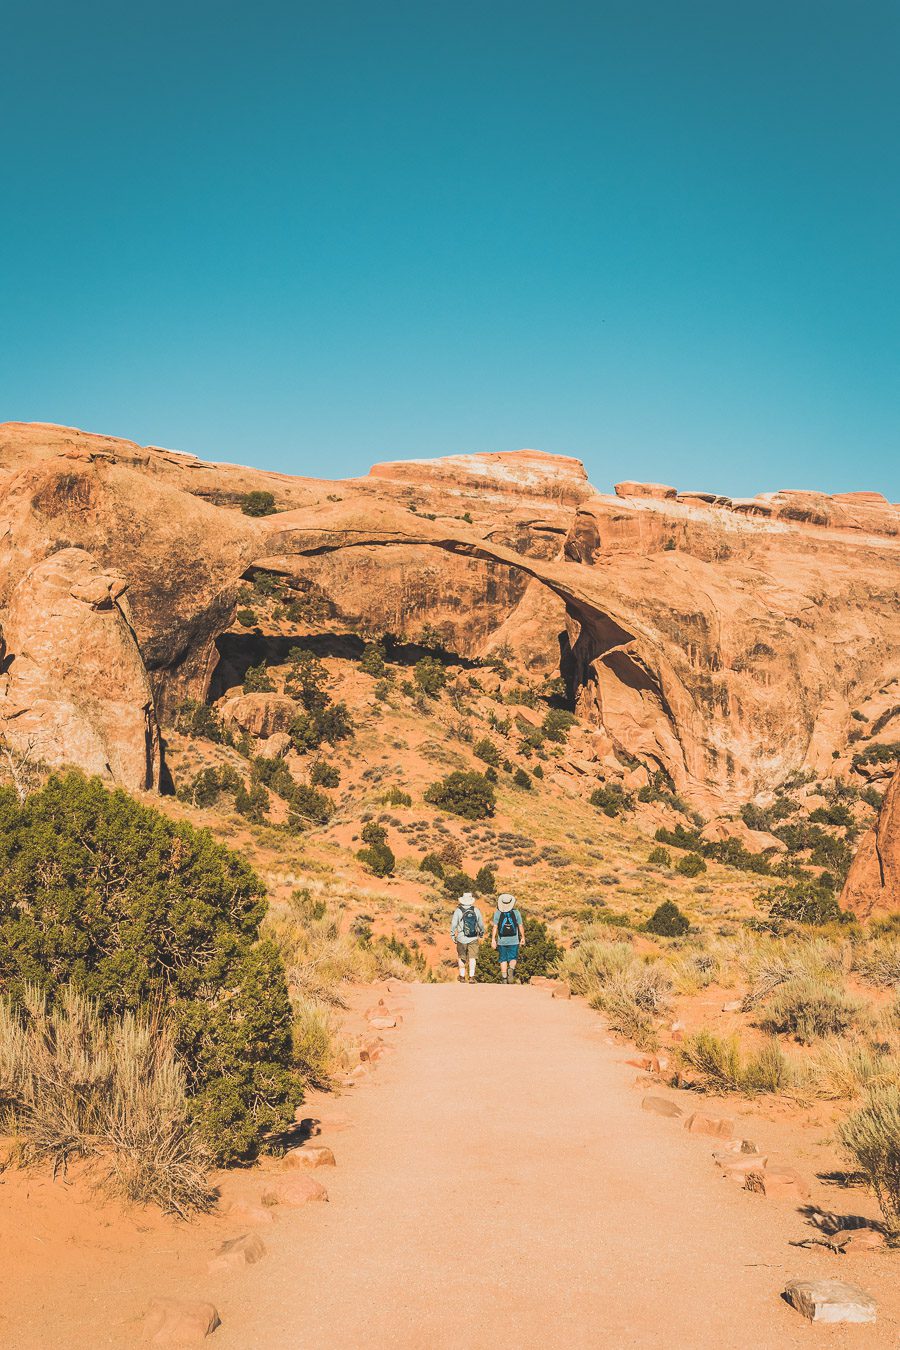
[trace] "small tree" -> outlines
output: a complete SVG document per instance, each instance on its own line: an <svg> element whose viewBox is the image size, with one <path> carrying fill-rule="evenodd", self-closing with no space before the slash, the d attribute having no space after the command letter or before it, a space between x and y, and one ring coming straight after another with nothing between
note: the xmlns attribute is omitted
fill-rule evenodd
<svg viewBox="0 0 900 1350"><path fill-rule="evenodd" d="M309 779L311 785L329 788L334 788L339 785L341 776L340 771L337 767L324 760L316 760L311 767Z"/></svg>
<svg viewBox="0 0 900 1350"><path fill-rule="evenodd" d="M478 820L494 815L496 800L493 786L478 772L454 771L428 788L425 794L425 802L468 819Z"/></svg>
<svg viewBox="0 0 900 1350"><path fill-rule="evenodd" d="M358 859L371 870L374 875L381 877L392 875L396 864L395 855L386 842L379 842L359 850L357 854Z"/></svg>
<svg viewBox="0 0 900 1350"><path fill-rule="evenodd" d="M495 768L499 767L501 759L500 753L494 742L487 737L484 737L476 742L473 748L473 752L476 757L486 764Z"/></svg>
<svg viewBox="0 0 900 1350"><path fill-rule="evenodd" d="M648 856L648 862L655 865L668 866L671 864L671 854L667 848L660 846L652 848Z"/></svg>
<svg viewBox="0 0 900 1350"><path fill-rule="evenodd" d="M570 728L575 725L577 719L572 713L562 709L551 708L544 717L541 729L545 738L553 742L561 743L566 740L566 736Z"/></svg>
<svg viewBox="0 0 900 1350"><path fill-rule="evenodd" d="M698 854L694 853L688 853L679 859L674 869L680 874L690 878L694 878L707 870L707 865L703 858Z"/></svg>
<svg viewBox="0 0 900 1350"><path fill-rule="evenodd" d="M248 668L244 677L243 688L244 693L255 693L272 692L276 688L268 672L264 661L256 665Z"/></svg>
<svg viewBox="0 0 900 1350"><path fill-rule="evenodd" d="M361 831L361 837L364 843L371 845L381 845L386 843L388 838L387 831L383 826L374 821L368 821L364 825Z"/></svg>
<svg viewBox="0 0 900 1350"><path fill-rule="evenodd" d="M768 904L769 918L777 920L785 920L797 923L819 926L835 922L849 922L853 917L841 909L834 892L815 881L803 880L795 883L779 886L759 896L759 903Z"/></svg>
<svg viewBox="0 0 900 1350"><path fill-rule="evenodd" d="M517 767L513 775L513 782L516 787L527 790L532 789L532 781L530 776L526 770L521 767Z"/></svg>
<svg viewBox="0 0 900 1350"><path fill-rule="evenodd" d="M447 684L447 676L444 666L433 657L427 656L417 662L414 667L414 679L417 687L425 694L430 697L436 697Z"/></svg>
<svg viewBox="0 0 900 1350"><path fill-rule="evenodd" d="M600 809L607 816L611 818L618 816L621 812L633 809L634 804L633 797L617 784L601 785L591 793L589 800L590 804Z"/></svg>
<svg viewBox="0 0 900 1350"><path fill-rule="evenodd" d="M482 895L490 896L496 894L496 876L494 871L489 865L484 865L478 871L474 879L476 892Z"/></svg>
<svg viewBox="0 0 900 1350"><path fill-rule="evenodd" d="M262 517L274 514L276 509L274 496L270 491L256 490L245 495L241 508L244 514L253 517Z"/></svg>
<svg viewBox="0 0 900 1350"><path fill-rule="evenodd" d="M660 904L645 924L645 930L655 935L669 937L681 937L690 930L690 922L674 902L667 900Z"/></svg>
<svg viewBox="0 0 900 1350"><path fill-rule="evenodd" d="M430 852L421 859L419 866L421 871L429 873L439 879L444 878L444 866L437 854Z"/></svg>
<svg viewBox="0 0 900 1350"><path fill-rule="evenodd" d="M360 669L365 673L375 678L384 678L386 667L385 662L386 654L385 647L380 643L368 643L364 648L360 663Z"/></svg>

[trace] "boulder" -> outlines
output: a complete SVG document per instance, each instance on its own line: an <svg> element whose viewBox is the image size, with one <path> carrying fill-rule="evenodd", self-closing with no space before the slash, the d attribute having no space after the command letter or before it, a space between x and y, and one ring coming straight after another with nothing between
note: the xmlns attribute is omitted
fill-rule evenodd
<svg viewBox="0 0 900 1350"><path fill-rule="evenodd" d="M870 1323L876 1320L877 1306L873 1297L857 1287L836 1279L790 1281L784 1291L784 1298L799 1312L811 1321L826 1323Z"/></svg>
<svg viewBox="0 0 900 1350"><path fill-rule="evenodd" d="M861 839L847 876L840 898L841 907L863 920L900 910L900 768L895 773L884 797L875 826L867 831Z"/></svg>
<svg viewBox="0 0 900 1350"><path fill-rule="evenodd" d="M275 1223L275 1216L271 1207L246 1199L237 1199L223 1205L223 1210L229 1217L243 1224L258 1225L269 1225Z"/></svg>
<svg viewBox="0 0 900 1350"><path fill-rule="evenodd" d="M325 1187L311 1177L301 1173L266 1189L262 1194L261 1201L264 1206L271 1208L277 1206L288 1208L299 1208L311 1202L324 1202L328 1200L328 1193Z"/></svg>
<svg viewBox="0 0 900 1350"><path fill-rule="evenodd" d="M142 1328L142 1343L154 1346L167 1347L191 1346L199 1343L222 1325L217 1310L212 1303L168 1298L154 1298L149 1306Z"/></svg>
<svg viewBox="0 0 900 1350"><path fill-rule="evenodd" d="M885 1234L876 1228L862 1227L839 1233L835 1236L834 1243L840 1250L842 1254L850 1254L882 1250L886 1244Z"/></svg>
<svg viewBox="0 0 900 1350"><path fill-rule="evenodd" d="M764 1170L768 1160L766 1155L719 1152L714 1155L714 1161L728 1179L738 1181L743 1185L749 1172Z"/></svg>
<svg viewBox="0 0 900 1350"><path fill-rule="evenodd" d="M699 1112L694 1112L684 1121L684 1128L690 1132L721 1138L730 1138L734 1131L734 1121L729 1118L719 1118Z"/></svg>
<svg viewBox="0 0 900 1350"><path fill-rule="evenodd" d="M787 848L786 844L774 835L764 831L750 829L742 820L723 817L719 817L707 823L700 831L701 838L709 842L718 842L733 838L749 852L756 853L771 851L786 852Z"/></svg>
<svg viewBox="0 0 900 1350"><path fill-rule="evenodd" d="M291 738L285 730L274 734L260 741L258 747L258 755L270 759L282 759L291 751L292 745Z"/></svg>
<svg viewBox="0 0 900 1350"><path fill-rule="evenodd" d="M288 733L297 715L297 707L291 699L275 693L246 693L230 697L218 706L224 724L229 727L235 727L251 736L262 739L268 739L280 733Z"/></svg>
<svg viewBox="0 0 900 1350"><path fill-rule="evenodd" d="M265 1256L266 1248L259 1236L254 1233L247 1233L225 1241L221 1245L215 1255L208 1263L208 1271L212 1273L236 1269L255 1264Z"/></svg>
<svg viewBox="0 0 900 1350"><path fill-rule="evenodd" d="M378 1030L386 1030L396 1028L402 1019L395 1016L376 1016L369 1019L371 1026Z"/></svg>
<svg viewBox="0 0 900 1350"><path fill-rule="evenodd" d="M571 990L568 984L559 982L552 988L551 997L554 999L568 1000L572 998Z"/></svg>
<svg viewBox="0 0 900 1350"><path fill-rule="evenodd" d="M652 1095L643 1097L641 1105L643 1110L655 1114L666 1117L677 1118L683 1115L682 1108L673 1100L659 1096Z"/></svg>

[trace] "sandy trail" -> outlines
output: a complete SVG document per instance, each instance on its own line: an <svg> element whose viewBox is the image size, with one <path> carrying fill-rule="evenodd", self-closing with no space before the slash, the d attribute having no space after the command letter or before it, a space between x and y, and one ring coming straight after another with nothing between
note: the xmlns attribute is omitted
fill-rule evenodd
<svg viewBox="0 0 900 1350"><path fill-rule="evenodd" d="M533 988L451 985L411 987L405 1025L393 1033L398 1050L334 1115L348 1114L355 1124L347 1131L321 1136L335 1148L339 1165L327 1175L332 1204L307 1207L271 1244L268 1258L213 1292L224 1320L214 1339L220 1350L264 1350L457 1347L691 1347L697 1350L806 1346L814 1339L833 1347L897 1344L897 1308L882 1305L877 1326L812 1328L778 1297L788 1277L818 1275L855 1279L871 1289L874 1266L788 1246L788 1240L810 1234L801 1216L721 1180L710 1160L712 1141L690 1135L675 1122L643 1112L621 1049L609 1045L600 1019L583 1005L555 1000Z"/></svg>

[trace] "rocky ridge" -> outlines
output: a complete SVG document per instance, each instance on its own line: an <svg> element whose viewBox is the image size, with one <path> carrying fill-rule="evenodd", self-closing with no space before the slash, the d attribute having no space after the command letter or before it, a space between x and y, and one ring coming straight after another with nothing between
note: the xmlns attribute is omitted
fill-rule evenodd
<svg viewBox="0 0 900 1350"><path fill-rule="evenodd" d="M900 738L897 708L889 717L900 650L897 588L900 510L875 494L773 493L742 501L655 485L619 483L613 495L593 491L579 462L529 451L383 464L356 480L303 479L203 461L188 455L38 423L0 427L0 615L4 644L0 713L4 738L18 753L35 740L46 763L74 762L137 789L159 782L158 715L164 718L187 696L204 700L214 685L243 577L266 570L284 579L299 602L320 614L323 632L433 630L446 647L474 660L501 652L527 669L562 674L581 714L615 753L667 772L677 789L712 815L773 792L788 776L807 770L823 777L850 762L861 726L886 743ZM246 493L262 490L274 494L276 514L254 520L239 510ZM96 604L76 595L86 576L107 595ZM248 648L267 635L242 633ZM108 691L90 671L106 671ZM66 597L59 612L49 592Z"/></svg>

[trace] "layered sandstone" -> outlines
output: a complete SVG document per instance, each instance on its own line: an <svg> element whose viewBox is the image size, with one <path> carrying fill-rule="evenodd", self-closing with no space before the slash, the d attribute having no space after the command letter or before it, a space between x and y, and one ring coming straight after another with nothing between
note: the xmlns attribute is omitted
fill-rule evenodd
<svg viewBox="0 0 900 1350"><path fill-rule="evenodd" d="M710 493L622 483L614 495L594 492L578 462L527 451L376 466L366 478L339 482L263 473L63 428L10 424L0 429L0 621L14 671L25 641L16 590L33 568L64 548L80 549L99 569L127 580L136 650L162 716L182 699L229 689L225 652L241 578L260 568L278 572L317 613L322 632L391 631L413 638L426 627L450 649L473 659L496 651L539 672L562 672L582 712L614 749L666 769L681 791L716 815L776 788L790 774L809 765L821 776L847 748L853 712L891 683L900 655L897 588L900 511L876 494L773 493L742 503ZM257 488L273 492L278 513L256 521L237 509L243 494ZM147 700L130 678L126 683L132 728L140 722ZM74 761L96 765L101 756L72 750ZM267 638L238 630L235 639L247 646Z"/></svg>

